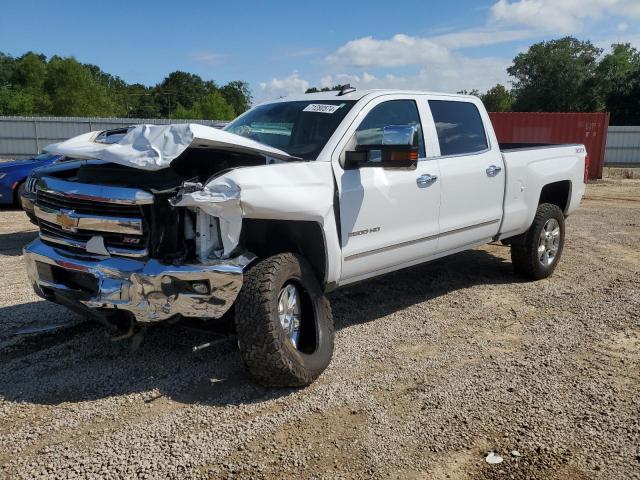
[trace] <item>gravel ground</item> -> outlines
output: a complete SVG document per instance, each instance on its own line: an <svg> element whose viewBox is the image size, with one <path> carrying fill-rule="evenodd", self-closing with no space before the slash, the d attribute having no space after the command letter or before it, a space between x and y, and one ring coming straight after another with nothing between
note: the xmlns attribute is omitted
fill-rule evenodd
<svg viewBox="0 0 640 480"><path fill-rule="evenodd" d="M151 328L137 352L125 342L113 342L104 328L85 323L63 308L37 299L27 283L19 248L37 234L20 211L0 211L0 472L2 478L382 478L628 479L640 477L640 180L614 180L590 184L582 208L568 220L567 244L561 264L552 278L531 284L512 275L508 248L491 245L339 291L331 295L338 330L334 362L315 384L305 389L267 389L253 385L244 370L232 336L217 338L212 347L193 353L192 347L211 340L213 334L180 326ZM505 459L498 465L488 465L484 458L493 449ZM27 334L25 330L60 324L61 330Z"/></svg>

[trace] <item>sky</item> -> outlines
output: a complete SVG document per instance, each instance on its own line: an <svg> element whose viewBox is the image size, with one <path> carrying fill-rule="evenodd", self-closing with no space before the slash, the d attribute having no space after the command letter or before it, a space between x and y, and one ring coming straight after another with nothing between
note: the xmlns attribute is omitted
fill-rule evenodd
<svg viewBox="0 0 640 480"><path fill-rule="evenodd" d="M16 1L5 0L0 11L0 51L16 56L32 51L49 55L73 56L82 62L95 64L129 83L157 84L172 70L185 70L222 84L232 80L249 81L256 102L304 91L309 87L348 83L360 88L405 88L449 92L476 89L483 91L498 83L510 85L506 70L514 57L535 42L572 35L605 48L616 42L629 42L640 49L640 0L493 0L403 1L353 0L312 2L269 0L216 1L154 0L95 2L90 0Z"/></svg>

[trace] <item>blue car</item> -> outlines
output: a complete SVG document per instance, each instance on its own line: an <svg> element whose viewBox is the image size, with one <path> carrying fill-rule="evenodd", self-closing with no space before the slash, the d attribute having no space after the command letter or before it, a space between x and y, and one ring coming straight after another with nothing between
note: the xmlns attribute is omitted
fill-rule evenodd
<svg viewBox="0 0 640 480"><path fill-rule="evenodd" d="M0 163L0 204L9 205L20 205L21 199L21 194L24 189L25 181L34 169L41 167L50 165L64 157L45 153L26 160L19 160Z"/></svg>

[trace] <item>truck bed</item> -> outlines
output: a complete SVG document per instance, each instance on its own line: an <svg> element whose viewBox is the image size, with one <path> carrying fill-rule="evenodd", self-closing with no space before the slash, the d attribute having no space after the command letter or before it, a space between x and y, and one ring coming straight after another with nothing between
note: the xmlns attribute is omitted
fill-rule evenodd
<svg viewBox="0 0 640 480"><path fill-rule="evenodd" d="M554 184L556 189L563 191L565 215L569 215L578 205L584 191L585 150L583 145L575 144L508 143L499 143L506 170L504 215L500 233L506 236L520 234L530 226L534 218L537 207L541 200L545 186Z"/></svg>

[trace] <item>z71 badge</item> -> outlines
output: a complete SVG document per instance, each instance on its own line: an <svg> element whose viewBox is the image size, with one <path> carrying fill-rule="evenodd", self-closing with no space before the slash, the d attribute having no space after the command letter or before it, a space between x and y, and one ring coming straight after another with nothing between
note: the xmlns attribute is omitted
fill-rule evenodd
<svg viewBox="0 0 640 480"><path fill-rule="evenodd" d="M381 227L375 227L367 229L352 232L348 234L348 238L364 235L371 233L374 233L379 232Z"/></svg>

